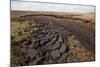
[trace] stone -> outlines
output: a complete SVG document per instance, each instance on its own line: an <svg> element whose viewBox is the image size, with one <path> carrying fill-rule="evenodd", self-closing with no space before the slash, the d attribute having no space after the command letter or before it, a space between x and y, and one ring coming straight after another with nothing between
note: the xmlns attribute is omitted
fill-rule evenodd
<svg viewBox="0 0 100 67"><path fill-rule="evenodd" d="M45 35L41 34L36 37L40 38L44 36Z"/></svg>
<svg viewBox="0 0 100 67"><path fill-rule="evenodd" d="M34 63L37 64L41 64L43 62L44 58L45 57L39 57L39 59L38 57Z"/></svg>
<svg viewBox="0 0 100 67"><path fill-rule="evenodd" d="M42 45L45 45L46 42L48 42L48 39L44 39L40 41L41 46Z"/></svg>
<svg viewBox="0 0 100 67"><path fill-rule="evenodd" d="M49 42L45 44L46 46L51 45L52 45L53 42Z"/></svg>
<svg viewBox="0 0 100 67"><path fill-rule="evenodd" d="M44 55L42 50L41 49L40 47L37 51L38 51L38 55L41 57Z"/></svg>
<svg viewBox="0 0 100 67"><path fill-rule="evenodd" d="M48 53L47 51L45 56L48 57L50 56L50 51L48 51Z"/></svg>
<svg viewBox="0 0 100 67"><path fill-rule="evenodd" d="M46 53L48 49L46 46L42 46L41 49L43 53Z"/></svg>
<svg viewBox="0 0 100 67"><path fill-rule="evenodd" d="M57 38L58 37L53 37L51 41L54 42L56 42Z"/></svg>
<svg viewBox="0 0 100 67"><path fill-rule="evenodd" d="M67 45L63 43L61 44L60 53L64 53L66 51L67 47Z"/></svg>
<svg viewBox="0 0 100 67"><path fill-rule="evenodd" d="M56 49L60 47L60 42L56 42L55 45L54 43L52 49Z"/></svg>
<svg viewBox="0 0 100 67"><path fill-rule="evenodd" d="M55 37L54 36L53 32L51 35L51 38Z"/></svg>
<svg viewBox="0 0 100 67"><path fill-rule="evenodd" d="M45 36L47 39L51 39L51 35L50 34L46 34Z"/></svg>
<svg viewBox="0 0 100 67"><path fill-rule="evenodd" d="M32 37L36 37L38 35L33 33L32 36Z"/></svg>
<svg viewBox="0 0 100 67"><path fill-rule="evenodd" d="M33 49L29 49L28 52L28 56L32 58L34 58L36 56L37 52L37 51Z"/></svg>
<svg viewBox="0 0 100 67"><path fill-rule="evenodd" d="M32 41L30 40L25 41L23 44L26 45L31 45Z"/></svg>
<svg viewBox="0 0 100 67"><path fill-rule="evenodd" d="M54 59L56 59L60 57L60 54L59 49L55 49L57 50L52 50L51 53L51 57Z"/></svg>
<svg viewBox="0 0 100 67"><path fill-rule="evenodd" d="M33 31L32 34L32 38L30 39L32 42L32 43L29 41L28 41L24 44L32 44L29 46L32 46L32 48L29 47L28 53L27 56L31 58L30 59L34 60L34 64L43 64L44 62L44 58L45 60L48 59L49 56L51 58L53 62L58 63L66 62L65 61L64 57L63 59L62 56L63 54L62 53L66 54L64 52L68 50L67 46L68 47L65 43L64 39L65 35L62 34L67 34L67 32L60 29L61 28L57 26L52 23L47 25L46 26L47 22L48 21L42 20L44 21L38 20L37 21L39 25L39 28Z"/></svg>
<svg viewBox="0 0 100 67"><path fill-rule="evenodd" d="M47 32L44 28L42 31L45 35Z"/></svg>
<svg viewBox="0 0 100 67"><path fill-rule="evenodd" d="M38 28L34 28L35 31L39 29Z"/></svg>
<svg viewBox="0 0 100 67"><path fill-rule="evenodd" d="M31 42L30 48L33 48L35 44L36 40L34 39L32 39L32 44Z"/></svg>
<svg viewBox="0 0 100 67"><path fill-rule="evenodd" d="M57 32L53 35L58 38L59 36L59 34Z"/></svg>
<svg viewBox="0 0 100 67"><path fill-rule="evenodd" d="M62 36L61 38L61 34L60 36L59 34L58 41L62 43L63 41Z"/></svg>
<svg viewBox="0 0 100 67"><path fill-rule="evenodd" d="M45 44L48 49L48 50L52 50L53 44L52 46L52 42L49 42Z"/></svg>
<svg viewBox="0 0 100 67"><path fill-rule="evenodd" d="M36 42L33 47L36 48L38 48L40 45L40 43L38 42Z"/></svg>

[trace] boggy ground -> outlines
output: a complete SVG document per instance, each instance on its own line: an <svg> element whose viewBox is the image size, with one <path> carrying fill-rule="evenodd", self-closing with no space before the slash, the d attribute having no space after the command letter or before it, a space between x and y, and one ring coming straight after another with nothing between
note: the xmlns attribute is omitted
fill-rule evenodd
<svg viewBox="0 0 100 67"><path fill-rule="evenodd" d="M77 62L81 62L94 61L95 59L95 29L94 14L90 13L91 14L76 14L54 13L44 12L46 13L40 12L36 12L12 11L11 16L11 64L14 65L22 66L23 65L30 65L43 64L47 64L64 63Z"/></svg>

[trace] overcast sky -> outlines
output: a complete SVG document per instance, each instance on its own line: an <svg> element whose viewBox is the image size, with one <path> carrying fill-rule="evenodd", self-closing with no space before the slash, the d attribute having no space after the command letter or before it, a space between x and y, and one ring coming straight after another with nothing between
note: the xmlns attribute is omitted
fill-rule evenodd
<svg viewBox="0 0 100 67"><path fill-rule="evenodd" d="M62 4L58 4L44 3L33 2L29 2L15 1L11 1L11 10L19 10L32 11L49 11L62 12L78 12L85 13L94 12L95 11L95 7L94 6L90 6L76 5L72 5Z"/></svg>

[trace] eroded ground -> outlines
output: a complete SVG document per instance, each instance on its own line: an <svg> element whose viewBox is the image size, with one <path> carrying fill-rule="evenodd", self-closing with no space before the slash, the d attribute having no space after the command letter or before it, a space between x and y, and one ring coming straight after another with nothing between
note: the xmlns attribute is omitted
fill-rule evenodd
<svg viewBox="0 0 100 67"><path fill-rule="evenodd" d="M94 61L95 59L95 21L94 14L90 13L91 14L76 14L70 13L66 14L60 13L52 13L46 12L48 13L38 12L23 12L25 11L20 12L16 11L12 11L11 18L11 64L16 65L28 65L45 64L49 64L62 63L77 62L81 62Z"/></svg>

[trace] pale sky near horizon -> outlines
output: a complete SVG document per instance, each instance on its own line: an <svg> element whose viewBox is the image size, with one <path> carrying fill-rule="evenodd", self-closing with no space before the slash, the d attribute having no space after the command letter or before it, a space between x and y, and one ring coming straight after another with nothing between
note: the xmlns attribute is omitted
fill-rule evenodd
<svg viewBox="0 0 100 67"><path fill-rule="evenodd" d="M11 10L19 10L32 11L48 11L61 12L75 12L86 13L95 12L95 7L94 6L90 6L76 5L71 5L67 4L69 5L65 4L60 4L48 3L44 3L34 2L30 2L16 1L11 1Z"/></svg>

